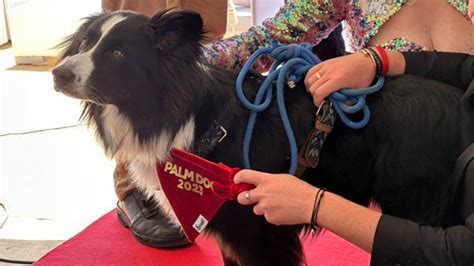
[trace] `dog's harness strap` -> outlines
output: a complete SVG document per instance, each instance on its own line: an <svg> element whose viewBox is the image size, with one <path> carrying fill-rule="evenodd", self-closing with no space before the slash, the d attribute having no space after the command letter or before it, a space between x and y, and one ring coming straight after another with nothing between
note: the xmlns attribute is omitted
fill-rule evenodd
<svg viewBox="0 0 474 266"><path fill-rule="evenodd" d="M319 108L317 113L315 122L314 127L306 139L305 143L302 146L298 155L298 167L296 172L296 176L301 176L307 168L314 168L318 165L320 152L325 141L327 137L332 130L336 119L336 115L332 108L332 104L324 101Z"/></svg>
<svg viewBox="0 0 474 266"><path fill-rule="evenodd" d="M193 153L201 157L204 157L210 153L227 135L227 130L220 124L216 121L213 121L211 128L203 134L199 141L195 142Z"/></svg>

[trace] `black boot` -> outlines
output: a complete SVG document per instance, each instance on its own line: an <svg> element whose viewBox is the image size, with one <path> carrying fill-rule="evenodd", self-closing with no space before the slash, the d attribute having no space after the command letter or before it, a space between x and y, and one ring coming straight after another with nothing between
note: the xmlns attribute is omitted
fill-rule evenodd
<svg viewBox="0 0 474 266"><path fill-rule="evenodd" d="M147 200L145 196L139 191L135 190L128 195L125 200L117 204L117 212L120 223L124 226L131 229L133 236L141 243L145 245L157 248L168 248L184 246L190 244L179 226L172 224L166 216L162 212L153 200Z"/></svg>

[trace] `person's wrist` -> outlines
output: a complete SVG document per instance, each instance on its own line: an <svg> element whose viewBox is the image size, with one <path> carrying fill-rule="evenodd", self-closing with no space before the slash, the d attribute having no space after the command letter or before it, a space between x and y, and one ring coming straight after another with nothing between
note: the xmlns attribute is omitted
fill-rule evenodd
<svg viewBox="0 0 474 266"><path fill-rule="evenodd" d="M320 190L320 189L315 187L311 187L311 191L310 196L311 197L307 198L312 200L306 200L307 204L306 205L305 212L304 212L305 214L303 218L303 223L306 224L311 224L312 215L314 206L314 200L315 200L317 195Z"/></svg>
<svg viewBox="0 0 474 266"><path fill-rule="evenodd" d="M390 62L389 73L388 71L387 76L394 76L401 75L405 73L406 64L404 56L401 52L394 52L388 51L390 52L387 52Z"/></svg>
<svg viewBox="0 0 474 266"><path fill-rule="evenodd" d="M322 188L323 189L318 189L317 194L316 192L314 203L312 212L311 217L310 227L313 233L318 231L319 227L318 222L318 216L321 205L321 203L326 191L326 189Z"/></svg>
<svg viewBox="0 0 474 266"><path fill-rule="evenodd" d="M376 64L374 60L371 56L370 53L363 49L359 53L355 53L361 58L359 59L363 62L364 68L364 69L370 73L370 78L371 76L373 80L375 78L377 70L377 68Z"/></svg>
<svg viewBox="0 0 474 266"><path fill-rule="evenodd" d="M360 53L356 53L356 54L358 57L359 62L362 62L362 68L364 69L365 75L370 83L375 79L376 75L376 67L375 63L371 57L370 55L367 55L361 52Z"/></svg>
<svg viewBox="0 0 474 266"><path fill-rule="evenodd" d="M373 50L378 56L381 61L382 65L382 69L381 74L383 76L387 75L387 74L389 71L390 64L388 55L384 48L383 48L380 46L375 46L374 45Z"/></svg>

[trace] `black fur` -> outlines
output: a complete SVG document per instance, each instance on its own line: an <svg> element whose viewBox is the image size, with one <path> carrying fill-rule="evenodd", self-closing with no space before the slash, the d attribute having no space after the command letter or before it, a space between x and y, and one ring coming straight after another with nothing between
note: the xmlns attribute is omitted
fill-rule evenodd
<svg viewBox="0 0 474 266"><path fill-rule="evenodd" d="M94 70L87 83L90 93L78 97L68 84L57 84L57 89L85 101L84 118L98 124L98 135L102 140L108 154L113 155L118 148L104 137L104 125L101 116L106 104L112 104L131 121L133 129L141 142L145 143L166 130L174 135L190 116L195 115L196 129L194 139L199 139L215 120L224 125L230 134L207 156L210 160L237 167L243 167L241 149L248 113L237 100L234 90L237 71L226 70L206 64L201 58L202 23L199 16L190 12L162 12L150 19L134 13L122 13L127 18L114 28L93 55ZM450 175L457 152L457 130L458 104L461 92L444 84L414 76L404 76L387 81L381 92L367 98L372 114L371 122L362 130L351 130L338 122L325 143L318 168L307 170L303 178L315 185L322 186L351 200L366 205L372 200L379 204L385 213L432 225L448 226L448 210L452 196ZM226 202L207 228L207 232L217 234L223 243L232 249L233 255L224 259L228 265L236 258L241 265L300 265L304 260L298 234L301 226L276 226L253 214L252 208L239 205L235 202ZM286 172L289 166L289 148L276 108L274 104L268 112L259 115L251 147L251 162L255 169L270 172ZM303 143L314 122L315 107L301 82L297 88L286 92L287 108L299 147ZM101 24L112 15L91 16L80 29L68 39L64 57L87 52L96 43ZM252 98L263 79L258 73L252 73L245 81L246 95ZM110 59L110 52L118 48L126 55L118 60ZM66 63L58 68L69 67Z"/></svg>

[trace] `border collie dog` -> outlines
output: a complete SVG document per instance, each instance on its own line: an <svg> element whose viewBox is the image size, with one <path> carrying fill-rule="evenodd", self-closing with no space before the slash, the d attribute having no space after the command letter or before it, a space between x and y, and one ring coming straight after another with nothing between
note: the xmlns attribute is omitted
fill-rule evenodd
<svg viewBox="0 0 474 266"><path fill-rule="evenodd" d="M249 112L242 107L235 94L235 82L238 71L227 70L207 64L202 57L202 20L197 13L182 11L177 12L161 12L150 18L134 12L121 12L93 15L67 40L62 63L53 70L55 89L68 96L82 100L84 105L83 117L96 131L97 138L110 158L128 161L136 184L164 210L173 222L177 221L160 187L155 168L156 163L164 161L172 147L191 151L216 122L224 127L229 134L205 158L235 167L243 167L241 146ZM365 205L374 200L385 213L432 225L448 225L454 186L450 174L458 151L457 144L458 128L457 121L460 92L444 84L414 76L403 76L387 81L381 92L366 98L372 113L371 122L362 130L352 130L337 122L322 150L319 166L306 171L302 178L315 185L322 186L351 200ZM229 201L224 204L206 229L207 233L215 237L221 249L226 264L255 265L301 265L304 261L299 236L302 226L278 226L267 223L263 217L254 215L251 207ZM250 161L256 170L280 173L288 171L290 150L275 104L267 111L259 114L252 141ZM287 109L299 148L313 127L316 109L302 82L295 89L285 91ZM264 78L257 73L250 73L244 84L247 97L253 97Z"/></svg>

